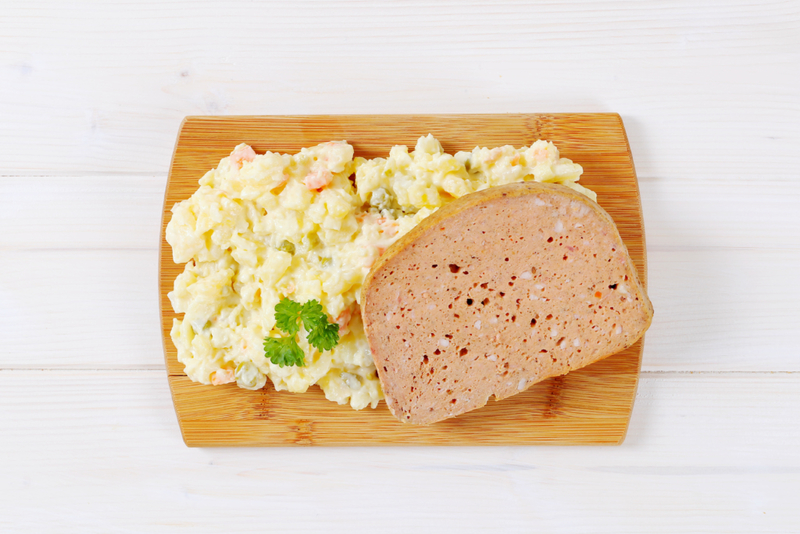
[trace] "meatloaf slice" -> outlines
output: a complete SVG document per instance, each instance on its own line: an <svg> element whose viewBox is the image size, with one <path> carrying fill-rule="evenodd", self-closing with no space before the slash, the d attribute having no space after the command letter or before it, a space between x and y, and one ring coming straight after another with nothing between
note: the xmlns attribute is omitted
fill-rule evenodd
<svg viewBox="0 0 800 534"><path fill-rule="evenodd" d="M493 394L497 401L523 391L536 382L586 366L636 343L651 323L653 309L612 219L599 205L569 188L554 184L527 182L493 188L462 197L437 211L388 249L370 271L363 290L362 314L365 328L389 409L401 421L426 425L482 407Z"/></svg>

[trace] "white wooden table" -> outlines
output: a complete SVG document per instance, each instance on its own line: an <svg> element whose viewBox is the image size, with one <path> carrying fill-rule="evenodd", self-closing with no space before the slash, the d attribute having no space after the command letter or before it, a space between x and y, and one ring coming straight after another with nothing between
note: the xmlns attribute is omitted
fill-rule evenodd
<svg viewBox="0 0 800 534"><path fill-rule="evenodd" d="M800 68L800 2L521 3L337 1L297 2L0 2L0 532L411 532L415 526L429 532L800 532ZM557 112L619 111L626 125L640 181L648 242L650 294L657 314L647 339L639 389L628 437L620 447L187 449L181 440L167 385L159 327L156 279L160 211L171 152L180 120L190 114Z"/></svg>

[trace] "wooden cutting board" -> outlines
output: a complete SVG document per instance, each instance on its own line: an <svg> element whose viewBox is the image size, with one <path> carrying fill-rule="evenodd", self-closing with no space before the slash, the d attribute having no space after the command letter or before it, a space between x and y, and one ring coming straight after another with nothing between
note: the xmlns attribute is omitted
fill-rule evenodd
<svg viewBox="0 0 800 534"><path fill-rule="evenodd" d="M518 395L467 414L426 427L403 424L393 418L383 402L375 409L356 410L327 401L316 385L304 394L276 392L269 381L261 391L247 391L234 385L206 386L193 383L185 376L169 334L175 315L167 296L183 266L172 262L172 252L163 235L174 204L189 197L198 188L198 180L242 141L261 153L266 151L293 152L331 140L346 140L354 146L356 157L386 157L392 145L403 144L413 148L419 136L432 133L449 153L481 146L528 146L539 138L554 142L564 156L584 166L581 183L597 192L599 204L612 214L642 280L646 285L646 256L640 198L633 162L622 121L618 114L502 114L494 115L384 115L187 117L181 126L169 175L162 222L160 262L160 301L165 357L172 396L184 440L190 446L385 445L619 444L624 439L636 391L644 340L624 351L578 371L544 381Z"/></svg>

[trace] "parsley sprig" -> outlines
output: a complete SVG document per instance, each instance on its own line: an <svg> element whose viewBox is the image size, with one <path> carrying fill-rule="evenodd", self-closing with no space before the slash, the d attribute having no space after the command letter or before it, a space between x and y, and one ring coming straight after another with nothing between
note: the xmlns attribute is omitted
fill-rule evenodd
<svg viewBox="0 0 800 534"><path fill-rule="evenodd" d="M299 331L301 322L307 333L307 342L321 352L335 347L339 341L339 328L336 323L330 322L321 305L317 300L310 300L302 304L287 298L282 298L275 308L276 327L289 336L280 338L266 337L264 341L265 356L275 364L281 366L305 366L304 351L299 347L295 338Z"/></svg>

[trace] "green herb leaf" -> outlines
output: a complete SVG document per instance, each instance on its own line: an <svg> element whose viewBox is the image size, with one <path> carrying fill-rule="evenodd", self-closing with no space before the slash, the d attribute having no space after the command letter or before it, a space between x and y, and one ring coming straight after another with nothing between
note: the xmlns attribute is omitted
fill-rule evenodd
<svg viewBox="0 0 800 534"><path fill-rule="evenodd" d="M327 316L324 312L322 307L319 301L311 299L303 304L300 314L304 326L307 332L310 332L314 329L322 325L327 324L328 320Z"/></svg>
<svg viewBox="0 0 800 534"><path fill-rule="evenodd" d="M301 367L305 365L304 357L304 353L293 337L285 338L273 338L267 337L264 341L265 356L273 363L282 367L287 366L297 366Z"/></svg>
<svg viewBox="0 0 800 534"><path fill-rule="evenodd" d="M328 324L321 325L310 331L307 336L308 343L315 347L321 352L332 349L339 343L339 326L335 323L326 323Z"/></svg>
<svg viewBox="0 0 800 534"><path fill-rule="evenodd" d="M296 335L299 330L298 320L304 306L290 299L282 298L279 303L275 306L275 314L276 326L285 333L291 336Z"/></svg>
<svg viewBox="0 0 800 534"><path fill-rule="evenodd" d="M336 323L332 323L324 312L320 303L315 300L309 300L303 306L301 313L301 318L305 328L308 333L307 338L308 342L322 352L325 350L330 350L335 347L339 340L339 327Z"/></svg>
<svg viewBox="0 0 800 534"><path fill-rule="evenodd" d="M339 341L339 326L329 320L318 300L310 300L302 305L288 298L282 298L275 307L275 318L277 328L286 333L290 337L278 338L267 337L264 341L265 356L273 363L282 367L287 366L305 366L304 353L297 343L295 336L299 331L301 321L307 333L307 342L321 352L335 347Z"/></svg>

